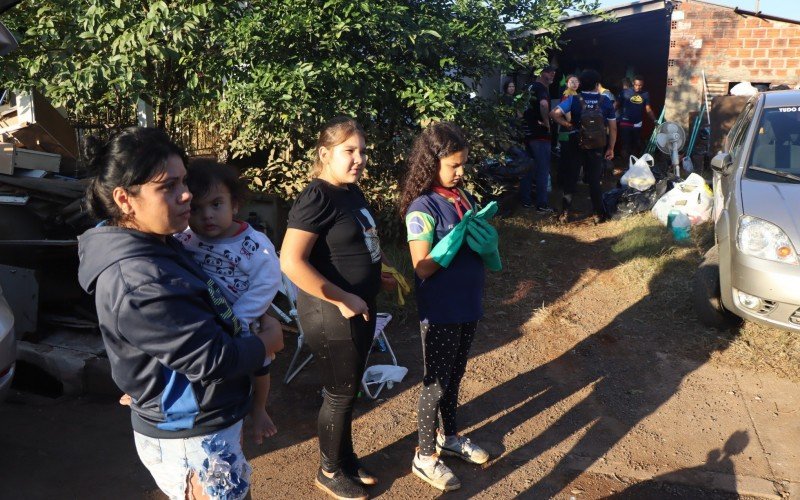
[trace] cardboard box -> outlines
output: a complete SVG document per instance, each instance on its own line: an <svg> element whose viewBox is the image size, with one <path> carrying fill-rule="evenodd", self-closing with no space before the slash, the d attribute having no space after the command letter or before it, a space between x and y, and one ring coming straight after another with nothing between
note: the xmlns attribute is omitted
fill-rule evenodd
<svg viewBox="0 0 800 500"><path fill-rule="evenodd" d="M42 95L35 91L16 92L16 105L12 108L4 110L0 116L0 134L5 134L11 136L26 149L57 154L70 159L76 159L80 156L75 131L67 119L62 116Z"/></svg>

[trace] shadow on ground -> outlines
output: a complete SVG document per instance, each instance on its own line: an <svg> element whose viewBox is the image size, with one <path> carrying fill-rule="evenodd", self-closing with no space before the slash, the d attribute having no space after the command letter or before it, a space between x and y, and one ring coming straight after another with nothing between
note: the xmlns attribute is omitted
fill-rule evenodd
<svg viewBox="0 0 800 500"><path fill-rule="evenodd" d="M673 328L666 322L655 335L669 340L662 342L653 337L653 327L640 332L636 325L644 315L658 316L664 291L675 286L675 275L686 275L687 267L695 264L672 258L649 281L649 293L620 313L604 327L592 333L551 361L520 374L462 405L459 414L461 428L478 425L470 434L479 443L498 443L489 450L495 458L483 470L467 465L454 464L454 470L462 479L462 488L448 496L465 498L477 495L551 449L576 436L580 436L570 450L542 477L516 493L524 498L552 498L607 452L646 417L652 414L674 395L684 378L706 362L715 350L724 350L732 336L722 336L718 342L697 344L691 337L697 334L694 329ZM582 243L568 237L547 234L549 244L569 250L570 255L563 260L571 265L549 269L551 279L558 282L553 290L569 290L586 269L606 269L619 263L602 256L614 241L607 239L592 243ZM409 434L366 458L393 479L383 478L377 494L389 490L394 479L407 475L416 440L416 434ZM586 394L542 432L520 446L505 450L500 442L508 433L579 393ZM504 324L506 335L477 339L473 356L496 348L520 335L522 324ZM533 308L556 301L561 294L556 293L532 300L527 295L521 300ZM684 340L691 345L705 346L687 358L681 344ZM733 452L728 450L725 455L710 457L718 469L731 461L719 462ZM533 241L546 237L531 230L526 236ZM385 456L406 458L386 463ZM537 276L520 276L518 283ZM507 272L514 273L515 267L512 261ZM636 253L629 253L628 260L637 257ZM496 315L489 311L489 322Z"/></svg>

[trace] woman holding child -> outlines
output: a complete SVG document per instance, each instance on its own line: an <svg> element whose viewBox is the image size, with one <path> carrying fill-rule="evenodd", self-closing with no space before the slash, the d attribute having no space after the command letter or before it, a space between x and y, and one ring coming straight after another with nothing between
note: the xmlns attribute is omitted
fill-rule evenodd
<svg viewBox="0 0 800 500"><path fill-rule="evenodd" d="M192 195L186 185L185 154L160 129L128 128L104 144L93 138L87 139L87 157L96 175L86 193L88 209L104 223L79 237L79 280L84 290L95 295L99 324L111 365L113 379L130 397L131 418L138 455L153 476L160 489L171 498L245 498L249 488L250 468L241 449L242 420L253 405L251 374L263 369L268 353L278 349L281 341L259 330L246 337L219 287L171 235L185 231L190 220Z"/></svg>

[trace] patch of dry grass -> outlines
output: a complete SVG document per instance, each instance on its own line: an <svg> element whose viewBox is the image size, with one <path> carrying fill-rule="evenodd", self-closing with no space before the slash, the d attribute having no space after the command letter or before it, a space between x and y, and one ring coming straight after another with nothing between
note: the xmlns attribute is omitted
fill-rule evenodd
<svg viewBox="0 0 800 500"><path fill-rule="evenodd" d="M671 328L687 328L696 333L684 347L687 352L697 348L701 352L721 351L714 358L720 362L733 367L768 371L800 381L800 335L782 330L747 322L737 328L727 331L719 331L703 327L696 319L690 303L693 276L703 254L713 243L713 225L709 223L693 227L691 243L677 244L672 241L670 232L655 219L648 216L639 216L618 221L620 236L611 246L612 255L621 261L614 272L622 273L622 278L631 282L648 283L652 314L663 320L667 315ZM646 322L653 318L641 318Z"/></svg>
<svg viewBox="0 0 800 500"><path fill-rule="evenodd" d="M625 282L644 284L658 278L659 284L658 289L650 293L659 292L671 294L684 292L684 273L676 273L673 268L678 266L694 268L699 261L697 248L691 240L685 243L674 242L671 232L649 214L645 214L610 223L617 226L618 236L610 246L611 255L620 262L615 270Z"/></svg>
<svg viewBox="0 0 800 500"><path fill-rule="evenodd" d="M800 336L796 333L747 322L737 329L735 339L732 343L726 355L739 361L742 366L757 370L764 370L771 371L794 380L800 380Z"/></svg>

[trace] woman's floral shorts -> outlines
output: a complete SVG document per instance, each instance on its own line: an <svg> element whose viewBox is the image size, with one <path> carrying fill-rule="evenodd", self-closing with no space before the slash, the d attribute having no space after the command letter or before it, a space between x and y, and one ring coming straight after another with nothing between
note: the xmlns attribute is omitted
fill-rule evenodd
<svg viewBox="0 0 800 500"><path fill-rule="evenodd" d="M160 489L171 499L185 499L189 477L194 473L210 498L222 500L236 500L244 498L249 489L250 483L251 467L246 461L241 445L242 421L213 434L188 438L170 439L161 439L148 437L134 431L135 444L140 459L150 472Z"/></svg>

